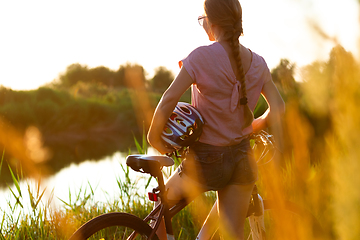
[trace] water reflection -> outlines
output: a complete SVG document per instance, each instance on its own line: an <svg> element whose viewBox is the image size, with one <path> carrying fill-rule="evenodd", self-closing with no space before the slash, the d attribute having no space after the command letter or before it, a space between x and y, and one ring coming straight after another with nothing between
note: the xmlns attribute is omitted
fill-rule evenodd
<svg viewBox="0 0 360 240"><path fill-rule="evenodd" d="M99 161L88 161L78 164L72 164L68 167L60 171L55 175L47 180L46 185L54 187L54 195L68 203L69 199L69 190L74 201L75 194L78 194L80 190L85 191L88 193L92 190L95 192L94 196L96 201L107 201L104 197L106 193L112 196L119 190L117 186L116 179L121 176L122 170L120 164L124 164L125 155L118 152L111 156Z"/></svg>
<svg viewBox="0 0 360 240"><path fill-rule="evenodd" d="M126 166L125 161L127 154L118 152L99 161L86 161L79 164L72 164L52 176L42 180L40 186L40 194L46 188L42 201L45 205L47 201L51 201L50 206L57 208L61 207L65 204L61 200L67 203L75 201L77 195L83 196L87 193L94 192L92 202L109 202L119 197L119 188L117 183L117 179L123 180L124 174L121 165ZM32 192L36 193L37 183L30 179L19 182L22 195L22 202L25 212L31 212L30 199L28 192L28 186L30 186ZM4 188L0 190L0 209L10 214L8 211L10 210L9 205L14 206L16 201L9 189ZM155 180L152 181L148 189L142 188L146 184L148 175L146 174L146 179L142 179L139 183L140 191L146 192L151 190L156 184ZM130 178L134 181L145 176L144 174L138 173L130 170ZM15 185L9 185L13 192L18 195ZM147 151L151 154L158 154L151 148Z"/></svg>

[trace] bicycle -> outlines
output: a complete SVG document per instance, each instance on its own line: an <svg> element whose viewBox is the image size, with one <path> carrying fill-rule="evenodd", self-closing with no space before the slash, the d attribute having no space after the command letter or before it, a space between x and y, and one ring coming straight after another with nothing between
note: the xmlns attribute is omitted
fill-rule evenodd
<svg viewBox="0 0 360 240"><path fill-rule="evenodd" d="M94 218L83 225L71 236L69 240L84 240L88 238L106 240L105 236L115 236L110 239L158 239L156 232L160 224L161 219L164 218L168 240L175 239L171 221L172 217L190 203L185 200L180 201L174 206L170 208L168 206L162 170L163 167L168 167L173 165L174 161L171 157L167 156L129 155L126 160L126 164L135 171L149 174L157 179L158 185L149 195L150 200L155 201L160 197L161 203L155 208L143 219L128 213L116 212L103 214ZM280 213L283 219L286 212L290 217L289 219L296 219L304 217L312 222L313 227L320 229L320 225L311 213L291 202L285 201L280 205L272 200L263 200L258 191L255 184L249 205L247 217L249 221L249 229L247 239L259 240L270 239L281 239L272 232L273 214ZM262 147L258 159L258 164L265 164L272 160L276 151L274 144L273 136L264 131L252 135L254 148ZM182 154L176 154L177 157L182 157ZM271 211L273 213L266 213ZM264 163L260 162L267 161Z"/></svg>

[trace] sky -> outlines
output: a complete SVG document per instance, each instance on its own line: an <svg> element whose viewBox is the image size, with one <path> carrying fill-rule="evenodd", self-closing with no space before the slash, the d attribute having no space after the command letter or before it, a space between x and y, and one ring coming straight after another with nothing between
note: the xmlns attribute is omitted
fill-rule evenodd
<svg viewBox="0 0 360 240"><path fill-rule="evenodd" d="M203 14L203 0L130 0L63 0L59 1L37 0L14 0L10 1L0 0L0 85L17 90L26 90L35 89L58 78L60 74L66 71L66 67L74 63L79 63L91 67L104 66L114 70L128 62L142 65L147 73L147 77L151 77L156 67L163 66L177 74L179 70L177 62L185 57L198 46L211 44L204 31L197 23L197 17ZM359 4L357 0L240 0L243 10L243 20L244 36L240 37L240 43L264 57L270 69L276 67L282 58L286 58L300 68L317 60L326 60L335 41L359 58L360 52L360 29ZM326 39L313 26L317 27L330 38Z"/></svg>

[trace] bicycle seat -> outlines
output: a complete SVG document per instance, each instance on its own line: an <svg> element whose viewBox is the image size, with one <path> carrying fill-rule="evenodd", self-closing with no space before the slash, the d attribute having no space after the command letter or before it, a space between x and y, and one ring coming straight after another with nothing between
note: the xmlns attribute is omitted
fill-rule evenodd
<svg viewBox="0 0 360 240"><path fill-rule="evenodd" d="M159 169L160 171L162 167L167 166L172 166L174 163L173 159L167 156L161 156L141 155L130 155L126 157L126 164L130 167L135 171L144 173L148 173L156 177L159 173Z"/></svg>

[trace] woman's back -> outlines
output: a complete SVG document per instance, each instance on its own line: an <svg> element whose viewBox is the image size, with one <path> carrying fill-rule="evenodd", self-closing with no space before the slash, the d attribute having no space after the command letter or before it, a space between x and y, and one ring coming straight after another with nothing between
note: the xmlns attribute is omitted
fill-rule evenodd
<svg viewBox="0 0 360 240"><path fill-rule="evenodd" d="M206 121L203 130L200 142L218 146L224 146L237 144L245 137L252 132L252 125L242 130L242 124L244 117L239 101L241 97L240 84L235 75L233 65L233 60L221 43L216 42L208 46L203 46L196 49L186 58L182 60L183 66L190 75L194 83L192 87L192 103L199 111ZM253 111L261 93L262 87L266 82L272 80L266 64L262 57L244 48L244 63L246 71L245 79L248 96L248 105Z"/></svg>

